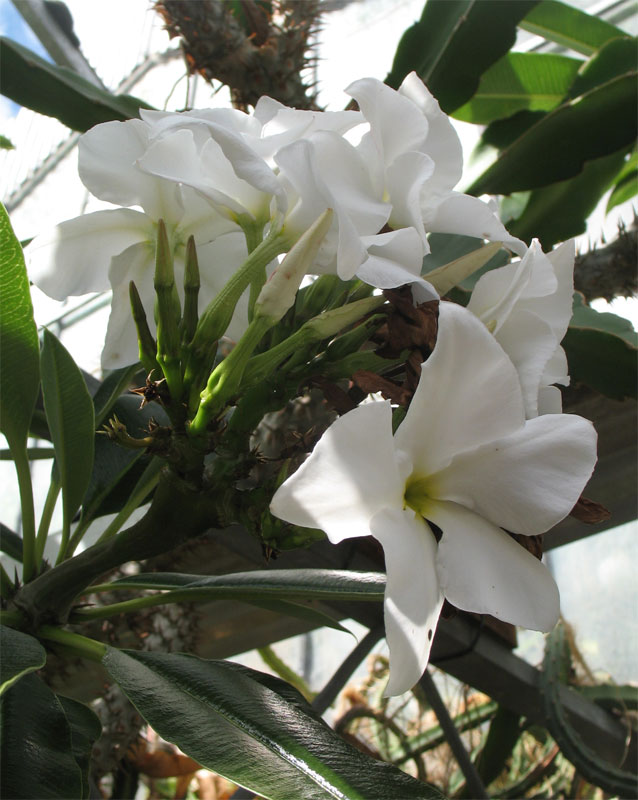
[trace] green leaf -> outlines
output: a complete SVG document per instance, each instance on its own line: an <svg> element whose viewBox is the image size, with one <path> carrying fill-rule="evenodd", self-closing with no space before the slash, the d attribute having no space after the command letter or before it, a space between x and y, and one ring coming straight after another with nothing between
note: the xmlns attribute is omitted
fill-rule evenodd
<svg viewBox="0 0 638 800"><path fill-rule="evenodd" d="M501 249L501 244L497 242L492 242L429 272L427 278L441 296L445 295L449 290L465 281L482 267L486 266Z"/></svg>
<svg viewBox="0 0 638 800"><path fill-rule="evenodd" d="M477 179L468 191L473 194L505 194L539 187L575 176L587 161L607 155L619 150L624 151L633 145L636 137L638 112L636 71L621 76L548 113L504 150L497 161Z"/></svg>
<svg viewBox="0 0 638 800"><path fill-rule="evenodd" d="M277 679L223 661L207 661L188 655L121 651L109 647L102 663L150 725L164 738L176 744L186 753L203 765L267 798L274 800L344 798L351 800L376 799L441 798L436 790L409 777L392 766L375 761L351 747L324 723L293 688Z"/></svg>
<svg viewBox="0 0 638 800"><path fill-rule="evenodd" d="M39 346L23 252L11 226L6 210L0 204L0 429L7 439L12 451L24 449L37 396L39 383Z"/></svg>
<svg viewBox="0 0 638 800"><path fill-rule="evenodd" d="M3 523L0 522L0 550L16 561L22 562L23 554L23 542L21 537L10 529Z"/></svg>
<svg viewBox="0 0 638 800"><path fill-rule="evenodd" d="M46 652L38 640L31 636L4 625L0 625L0 696L24 675L43 667L46 662Z"/></svg>
<svg viewBox="0 0 638 800"><path fill-rule="evenodd" d="M536 4L538 0L428 0L419 21L406 30L399 44L392 67L385 81L394 88L398 88L405 76L414 69L439 102L442 109L448 114L458 108L470 99L476 91L481 74L510 50L515 41L517 24Z"/></svg>
<svg viewBox="0 0 638 800"><path fill-rule="evenodd" d="M50 64L28 49L5 37L0 37L0 71L2 75L2 93L14 101L37 112L56 118L73 130L84 132L98 123L114 120L124 120L139 117L139 108L152 108L148 104L134 97L126 95L114 95L86 80L70 69Z"/></svg>
<svg viewBox="0 0 638 800"><path fill-rule="evenodd" d="M613 154L585 163L582 171L575 177L533 190L523 212L519 218L508 223L507 227L511 234L528 242L535 237L539 239L546 252L556 243L578 235L586 230L587 220L610 185L622 164L624 157L622 153Z"/></svg>
<svg viewBox="0 0 638 800"><path fill-rule="evenodd" d="M615 185L607 204L606 213L608 213L616 206L630 199L638 193L638 153L634 152L625 163L615 179Z"/></svg>
<svg viewBox="0 0 638 800"><path fill-rule="evenodd" d="M629 320L610 312L600 312L587 305L583 297L579 292L574 292L573 311L569 327L602 331L621 338L629 345L634 348L638 348L638 334Z"/></svg>
<svg viewBox="0 0 638 800"><path fill-rule="evenodd" d="M456 110L452 115L457 119L473 123L486 124L498 119L506 118L521 110L551 110L562 101L583 62L562 55L512 52L503 57L483 74L478 89L471 100Z"/></svg>
<svg viewBox="0 0 638 800"><path fill-rule="evenodd" d="M140 365L136 364L115 370L108 375L100 385L93 397L93 401L95 410L95 427L98 428L103 421L112 410L116 402L129 385L131 380L140 370Z"/></svg>
<svg viewBox="0 0 638 800"><path fill-rule="evenodd" d="M359 600L370 601L382 601L385 589L385 577L384 573L357 572L346 570L316 569L278 569L274 570L259 570L216 576L204 576L193 574L171 573L151 573L125 577L115 581L109 586L152 590L185 588L202 590L225 596L247 595L251 591L259 592L263 597L298 597L345 601Z"/></svg>
<svg viewBox="0 0 638 800"><path fill-rule="evenodd" d="M523 29L587 56L591 55L609 40L626 34L622 30L599 18L586 13L573 6L552 0L545 0L533 8L518 25Z"/></svg>
<svg viewBox="0 0 638 800"><path fill-rule="evenodd" d="M636 336L630 323L613 314L597 312L583 304L582 298L577 292L574 297L574 315L562 344L567 355L570 374L573 382L586 384L595 390L611 398L621 400L627 397L635 398L638 381L638 360L636 356Z"/></svg>
<svg viewBox="0 0 638 800"><path fill-rule="evenodd" d="M75 760L81 772L82 780L82 795L83 800L90 797L89 774L92 746L102 735L102 725L96 714L86 705L67 697L56 695L63 710L70 728L71 736L71 749Z"/></svg>
<svg viewBox="0 0 638 800"><path fill-rule="evenodd" d="M82 776L71 749L71 730L61 704L51 690L36 675L26 675L0 697L1 724L0 729L0 751L2 758L2 769L0 773L1 796L13 800L53 799L60 800L82 797Z"/></svg>
<svg viewBox="0 0 638 800"><path fill-rule="evenodd" d="M56 454L56 462L62 490L64 519L70 522L81 503L91 477L94 453L94 413L93 404L81 372L68 352L55 336L45 329L41 359L42 385L45 410Z"/></svg>
<svg viewBox="0 0 638 800"><path fill-rule="evenodd" d="M635 37L625 36L621 38L610 40L582 67L569 90L568 97L572 99L578 97L607 82L622 75L636 71L636 59L638 47L638 43Z"/></svg>
<svg viewBox="0 0 638 800"><path fill-rule="evenodd" d="M4 135L0 135L0 149L8 150L15 149L15 145L6 137Z"/></svg>

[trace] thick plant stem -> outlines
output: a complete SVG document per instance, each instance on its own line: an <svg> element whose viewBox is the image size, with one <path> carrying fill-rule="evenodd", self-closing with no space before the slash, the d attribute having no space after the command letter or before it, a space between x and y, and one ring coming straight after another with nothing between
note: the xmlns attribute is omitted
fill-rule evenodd
<svg viewBox="0 0 638 800"><path fill-rule="evenodd" d="M23 557L23 579L25 583L29 582L33 577L36 570L36 539L35 516L32 485L29 462L25 446L24 448L12 448L18 481L22 513Z"/></svg>
<svg viewBox="0 0 638 800"><path fill-rule="evenodd" d="M98 578L118 566L132 560L141 560L169 551L182 542L203 533L217 523L217 502L213 497L192 489L166 468L162 473L150 508L143 518L117 536L89 548L77 556L62 563L25 586L15 597L14 604L25 613L35 627L47 622L65 622L76 597Z"/></svg>
<svg viewBox="0 0 638 800"><path fill-rule="evenodd" d="M48 625L42 625L38 631L39 637L46 640L55 642L71 650L81 657L100 662L105 654L107 649L103 643L57 627Z"/></svg>

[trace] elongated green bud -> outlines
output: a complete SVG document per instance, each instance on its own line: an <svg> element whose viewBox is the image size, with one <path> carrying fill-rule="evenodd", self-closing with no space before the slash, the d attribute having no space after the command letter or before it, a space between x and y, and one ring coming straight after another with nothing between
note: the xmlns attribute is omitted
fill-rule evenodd
<svg viewBox="0 0 638 800"><path fill-rule="evenodd" d="M129 284L129 294L133 318L137 331L139 354L140 360L148 374L154 371L156 380L160 379L163 373L156 359L157 346L154 338L151 333L149 328L145 311L138 292L134 282L132 280Z"/></svg>
<svg viewBox="0 0 638 800"><path fill-rule="evenodd" d="M172 399L178 402L181 396L182 384L180 361L180 336L179 332L180 316L180 305L174 280L174 269L173 256L164 222L161 218L158 222L154 284L156 295L157 337L157 360L163 370Z"/></svg>
<svg viewBox="0 0 638 800"><path fill-rule="evenodd" d="M309 285L299 291L295 307L295 318L304 320L314 316L331 307L336 300L345 298L348 291L349 283L342 280L336 275L330 275L326 274L318 277Z"/></svg>
<svg viewBox="0 0 638 800"><path fill-rule="evenodd" d="M180 328L182 343L189 343L193 337L198 324L198 301L200 286L200 274L194 237L191 235L188 240L186 248L184 283L184 310Z"/></svg>
<svg viewBox="0 0 638 800"><path fill-rule="evenodd" d="M336 361L359 350L362 345L368 340L371 335L385 319L384 315L379 314L362 323L352 330L340 336L332 341L328 346L326 350L326 355L329 361Z"/></svg>
<svg viewBox="0 0 638 800"><path fill-rule="evenodd" d="M441 296L445 295L449 290L460 283L487 263L502 247L502 242L492 242L471 252L424 275L425 280L431 283Z"/></svg>
<svg viewBox="0 0 638 800"><path fill-rule="evenodd" d="M261 290L254 307L254 318L261 317L269 318L274 323L280 320L294 303L302 279L311 268L320 246L332 224L333 213L332 209L327 209L301 237L291 249Z"/></svg>

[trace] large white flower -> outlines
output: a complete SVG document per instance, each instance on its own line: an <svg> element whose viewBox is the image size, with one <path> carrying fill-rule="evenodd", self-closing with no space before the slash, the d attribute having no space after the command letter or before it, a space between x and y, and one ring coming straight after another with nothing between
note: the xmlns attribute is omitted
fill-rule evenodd
<svg viewBox="0 0 638 800"><path fill-rule="evenodd" d="M126 207L98 211L66 221L36 236L26 251L30 279L44 292L55 299L112 289L114 293L102 360L103 368L113 368L137 362L137 340L128 297L129 280L135 282L146 310L150 326L153 331L154 285L154 252L158 219L164 219L176 259L176 280L178 292L182 291L184 249L189 236L193 234L198 249L201 277L200 310L206 306L246 257L246 248L243 235L231 233L238 227L216 212L193 190L142 172L135 163L148 146L150 126L141 120L100 124L81 137L79 147L79 171L84 184L97 198Z"/></svg>
<svg viewBox="0 0 638 800"><path fill-rule="evenodd" d="M467 307L486 324L514 363L519 373L527 417L533 417L545 413L560 413L562 406L560 390L554 384L569 385L569 379L566 355L560 344L566 333L572 313L573 275L575 248L573 239L563 244L549 254L544 254L538 240L534 240L525 256L520 260L486 273L478 280Z"/></svg>
<svg viewBox="0 0 638 800"><path fill-rule="evenodd" d="M557 585L544 566L504 531L532 535L547 531L570 512L591 474L596 458L596 435L591 422L570 414L547 415L526 421L518 376L510 360L485 326L464 308L450 303L440 303L438 340L431 356L423 365L420 382L406 416L393 438L389 402L367 403L341 417L328 429L304 464L277 491L270 506L273 514L296 525L322 528L334 544L344 539L372 534L383 545L386 561L385 625L390 652L390 679L386 694L398 694L414 686L427 665L431 644L444 597L460 609L489 614L512 623L539 630L551 630L560 611ZM438 542L429 523L433 523L443 534Z"/></svg>
<svg viewBox="0 0 638 800"><path fill-rule="evenodd" d="M490 205L477 198L453 191L462 176L463 164L462 147L458 136L447 115L442 112L438 103L416 74L412 72L405 79L397 92L376 79L366 78L354 82L346 90L357 102L370 128L359 146L368 164L377 193L393 205L389 223L392 228L413 227L419 232L424 243L426 234L432 232L460 234L500 242L521 255L526 251L525 243L509 234Z"/></svg>

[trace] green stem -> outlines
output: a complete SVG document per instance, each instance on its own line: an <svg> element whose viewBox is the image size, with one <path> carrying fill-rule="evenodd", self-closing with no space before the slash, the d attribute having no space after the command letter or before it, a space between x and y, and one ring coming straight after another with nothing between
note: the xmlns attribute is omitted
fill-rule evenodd
<svg viewBox="0 0 638 800"><path fill-rule="evenodd" d="M133 613L145 608L182 602L209 602L215 599L207 588L199 591L195 589L177 589L158 594L149 595L100 607L86 608L79 608L73 611L69 620L74 623L84 622L90 620L104 619L126 613ZM111 588L127 589L125 585ZM232 593L234 597L236 593Z"/></svg>
<svg viewBox="0 0 638 800"><path fill-rule="evenodd" d="M254 319L231 353L222 361L210 375L206 388L202 393L198 410L188 429L189 435L194 438L199 438L205 434L207 426L221 411L230 399L239 389L245 368L251 355L267 331L277 321L270 318L261 316Z"/></svg>
<svg viewBox="0 0 638 800"><path fill-rule="evenodd" d="M25 621L25 616L21 611L14 609L9 610L0 610L0 623L10 627L21 628Z"/></svg>
<svg viewBox="0 0 638 800"><path fill-rule="evenodd" d="M23 579L26 584L32 580L36 571L36 538L35 517L30 467L25 443L22 447L11 448L14 453L14 460L18 481L22 515L23 559Z"/></svg>
<svg viewBox="0 0 638 800"><path fill-rule="evenodd" d="M316 694L311 690L302 677L289 667L275 652L269 645L262 648L258 648L258 652L265 664L278 675L297 689L305 698L309 702L313 700Z"/></svg>
<svg viewBox="0 0 638 800"><path fill-rule="evenodd" d="M48 625L43 625L38 628L37 634L39 638L55 642L73 651L81 657L95 661L100 662L108 650L106 645L93 639L63 629L56 626Z"/></svg>
<svg viewBox="0 0 638 800"><path fill-rule="evenodd" d="M162 459L154 458L147 467L137 483L131 495L123 508L118 513L99 538L98 542L105 541L118 533L134 511L141 505L143 501L158 484L160 475L160 471L163 465Z"/></svg>
<svg viewBox="0 0 638 800"><path fill-rule="evenodd" d="M37 532L36 545L36 563L39 569L41 564L48 534L52 517L57 501L60 490L60 483L52 476Z"/></svg>
<svg viewBox="0 0 638 800"><path fill-rule="evenodd" d="M29 460L33 460L53 458L55 455L55 450L51 447L35 447L26 449ZM11 450L4 449L0 449L0 461L7 460L14 460Z"/></svg>
<svg viewBox="0 0 638 800"><path fill-rule="evenodd" d="M23 610L34 623L65 620L76 597L98 578L123 563L142 560L171 550L181 543L215 527L219 519L219 510L216 498L194 489L166 468L161 473L151 506L144 517L118 535L95 545L43 574L20 590L14 598L15 605Z"/></svg>

